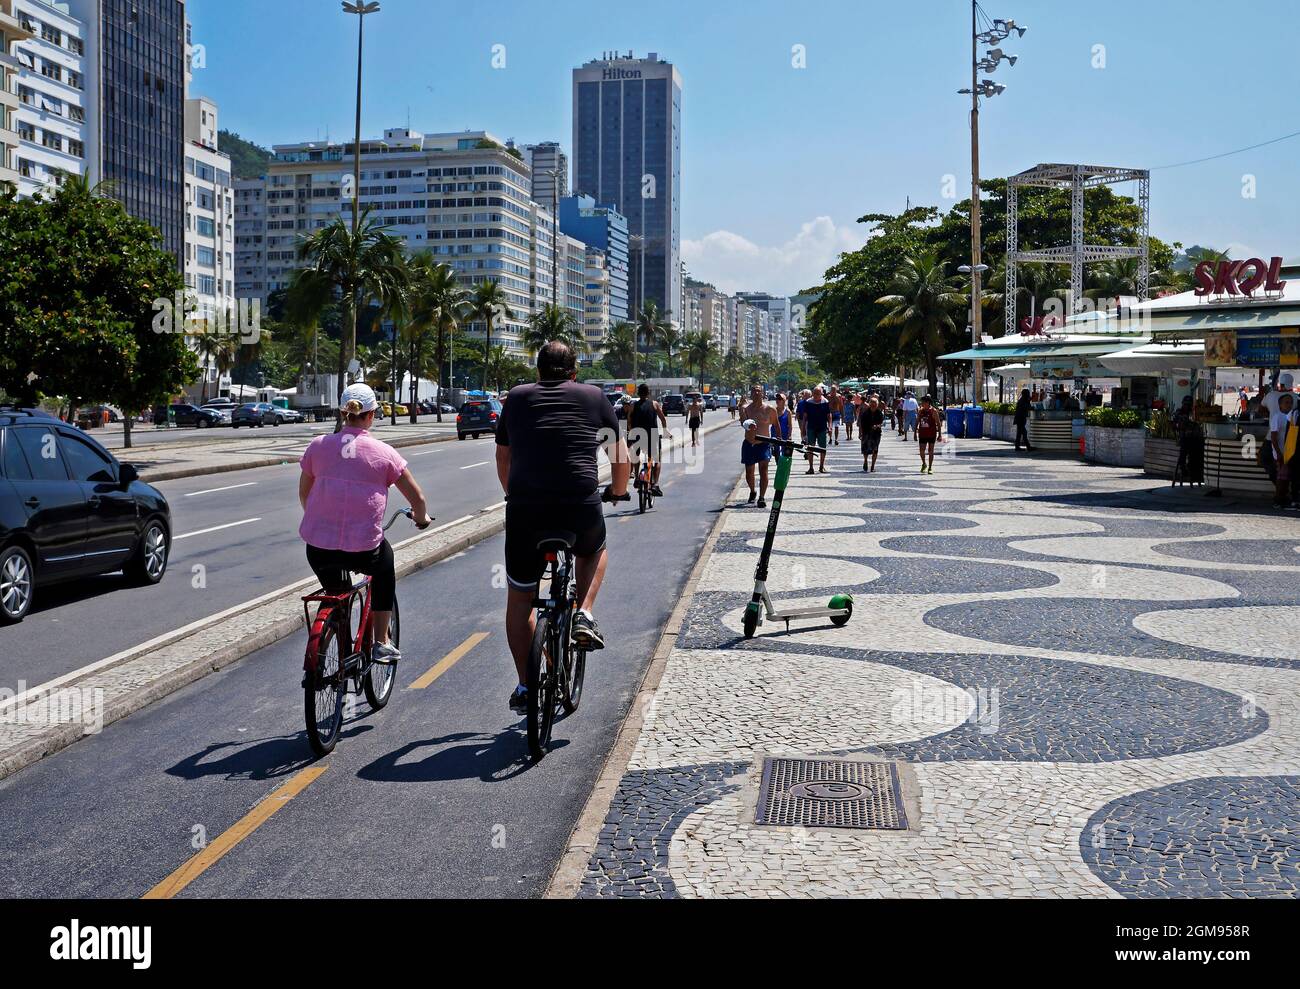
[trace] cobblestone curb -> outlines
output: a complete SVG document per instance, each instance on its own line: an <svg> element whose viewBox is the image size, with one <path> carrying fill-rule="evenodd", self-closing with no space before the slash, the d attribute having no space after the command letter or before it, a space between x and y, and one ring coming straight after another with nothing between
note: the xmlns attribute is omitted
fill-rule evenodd
<svg viewBox="0 0 1300 989"><path fill-rule="evenodd" d="M667 622L646 672L590 795L548 884L544 899L575 899L610 808L629 765L644 726L646 708L652 703L686 616L713 552L726 524L727 514L725 510L720 514L702 549L679 600ZM730 504L742 482L738 482L726 504Z"/></svg>

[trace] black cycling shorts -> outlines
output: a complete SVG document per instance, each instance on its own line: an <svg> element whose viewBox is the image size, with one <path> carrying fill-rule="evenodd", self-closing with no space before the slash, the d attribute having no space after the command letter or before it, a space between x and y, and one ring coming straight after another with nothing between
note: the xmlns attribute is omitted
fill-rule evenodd
<svg viewBox="0 0 1300 989"><path fill-rule="evenodd" d="M537 547L544 534L562 531L575 535L574 553L578 558L597 555L606 546L606 526L601 503L528 504L508 501L506 511L505 547L507 580L513 589L529 592L537 587L544 569L544 560Z"/></svg>
<svg viewBox="0 0 1300 989"><path fill-rule="evenodd" d="M640 427L634 427L628 431L627 440L630 454L634 463L643 458L657 462L661 460L662 446L661 430L657 428L648 430Z"/></svg>
<svg viewBox="0 0 1300 989"><path fill-rule="evenodd" d="M385 538L374 550L363 552L349 552L323 549L309 545L305 548L309 565L328 594L345 594L352 585L349 574L361 574L371 577L372 611L391 612L394 607L396 582L394 552Z"/></svg>

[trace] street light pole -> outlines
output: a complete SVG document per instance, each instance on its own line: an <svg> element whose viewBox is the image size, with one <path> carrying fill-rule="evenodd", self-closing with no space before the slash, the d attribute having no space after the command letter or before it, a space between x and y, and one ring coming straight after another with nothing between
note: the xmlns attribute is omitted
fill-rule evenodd
<svg viewBox="0 0 1300 989"><path fill-rule="evenodd" d="M978 43L977 0L972 0L972 59L971 63L972 87L971 135L972 155L972 190L971 229L972 255L972 346L978 346L982 339L982 291L981 264L982 246L980 186L979 139ZM974 363L974 390L978 389L980 399L983 399L983 361L977 359Z"/></svg>
<svg viewBox="0 0 1300 989"><path fill-rule="evenodd" d="M364 37L364 16L380 11L379 2L342 1L343 12L358 15L358 42L353 191L352 200L352 239L355 247L359 229L362 93L362 80ZM355 358L359 302L355 290L349 306L351 311L348 352ZM355 284L355 253L352 260L353 270L349 272ZM341 354L339 364L343 368L345 355ZM340 399L344 385L340 374ZM341 427L341 410L338 423Z"/></svg>

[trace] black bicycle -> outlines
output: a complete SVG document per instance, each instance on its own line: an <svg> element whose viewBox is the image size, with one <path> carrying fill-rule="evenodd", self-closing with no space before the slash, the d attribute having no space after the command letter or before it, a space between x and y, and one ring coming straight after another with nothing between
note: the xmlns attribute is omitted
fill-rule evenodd
<svg viewBox="0 0 1300 989"><path fill-rule="evenodd" d="M574 546L576 535L566 531L544 533L537 547L546 565L538 588L549 584L549 594L534 601L537 611L536 628L529 656L527 674L527 734L529 751L533 761L540 761L549 749L554 725L561 709L567 717L575 712L581 700L585 673L586 651L579 648L573 638L573 621L578 609ZM616 496L607 487L601 499L610 503L630 500L630 495Z"/></svg>
<svg viewBox="0 0 1300 989"><path fill-rule="evenodd" d="M634 484L638 494L639 513L644 514L654 507L654 498L653 471L650 467L648 460L642 456L637 467Z"/></svg>

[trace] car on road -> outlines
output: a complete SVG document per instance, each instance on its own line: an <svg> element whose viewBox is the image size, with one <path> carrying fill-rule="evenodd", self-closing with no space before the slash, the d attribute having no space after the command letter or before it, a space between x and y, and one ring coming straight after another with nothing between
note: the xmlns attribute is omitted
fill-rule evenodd
<svg viewBox="0 0 1300 989"><path fill-rule="evenodd" d="M719 402L717 396L711 393L704 396L704 407L706 411L716 411L719 407Z"/></svg>
<svg viewBox="0 0 1300 989"><path fill-rule="evenodd" d="M140 480L135 466L119 462L91 437L41 412L0 406L0 624L18 623L27 615L37 592L50 584L120 571L134 583L157 584L166 572L172 536L170 508L161 492Z"/></svg>
<svg viewBox="0 0 1300 989"><path fill-rule="evenodd" d="M183 403L177 403L170 407L171 417L178 427L192 426L198 428L209 428L223 425L226 421L223 417L222 413L214 409L200 408L191 404Z"/></svg>
<svg viewBox="0 0 1300 989"><path fill-rule="evenodd" d="M687 404L684 396L676 393L663 395L660 402L663 411L665 415L678 414L685 416L687 412Z"/></svg>
<svg viewBox="0 0 1300 989"><path fill-rule="evenodd" d="M379 411L376 417L391 417L393 414L391 402L384 401L379 403ZM401 416L405 416L409 415L409 411L408 407L399 403L396 407L396 415Z"/></svg>
<svg viewBox="0 0 1300 989"><path fill-rule="evenodd" d="M485 433L495 435L497 423L504 406L499 400L489 398L472 400L464 404L456 417L458 440L463 440L472 435L476 439Z"/></svg>
<svg viewBox="0 0 1300 989"><path fill-rule="evenodd" d="M301 411L290 408L277 408L284 424L299 424L307 421L306 417Z"/></svg>
<svg viewBox="0 0 1300 989"><path fill-rule="evenodd" d="M287 421L286 410L278 408L268 403L248 403L235 410L231 417L230 425L236 429L242 426L255 427L262 427L269 424L277 427Z"/></svg>

